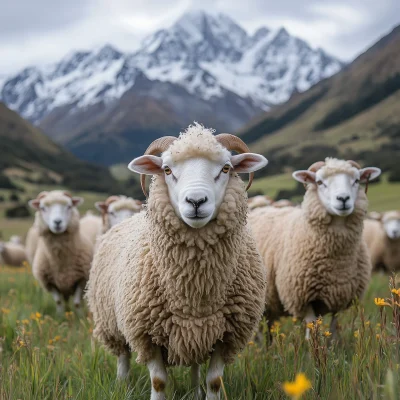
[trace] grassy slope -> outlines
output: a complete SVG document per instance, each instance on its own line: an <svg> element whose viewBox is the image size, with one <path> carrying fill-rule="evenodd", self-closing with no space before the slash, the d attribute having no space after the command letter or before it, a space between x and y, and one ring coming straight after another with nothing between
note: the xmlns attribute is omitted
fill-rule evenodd
<svg viewBox="0 0 400 400"><path fill-rule="evenodd" d="M105 400L148 399L150 386L147 369L132 362L133 372L127 384L115 384L116 359L101 348L90 336L93 328L90 317L80 319L72 313L60 318L55 316L54 301L34 281L28 269L0 268L0 399L44 400L48 399ZM250 343L233 364L225 369L224 379L228 399L235 400L285 399L281 384L286 380L292 380L296 372L305 372L310 379L313 387L303 399L330 399L334 400L369 399L396 400L400 392L399 366L400 362L399 354L400 344L395 342L389 317L384 326L378 308L374 304L373 297L389 297L388 278L384 276L375 276L362 306L352 308L340 316L340 332L341 342L328 349L326 339L322 333L327 329L328 317L324 320L321 333L318 337L320 357L315 356L317 346L304 342L304 327L300 322L284 319L275 335L275 342L269 349ZM168 399L193 399L189 386L190 374L187 368L169 369ZM204 383L205 368L201 376Z"/></svg>

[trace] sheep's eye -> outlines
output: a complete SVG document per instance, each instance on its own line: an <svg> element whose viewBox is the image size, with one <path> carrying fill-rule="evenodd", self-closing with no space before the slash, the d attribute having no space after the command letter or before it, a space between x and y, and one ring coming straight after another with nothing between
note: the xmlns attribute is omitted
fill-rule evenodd
<svg viewBox="0 0 400 400"><path fill-rule="evenodd" d="M358 179L356 179L354 183L355 184L357 184L361 181Z"/></svg>
<svg viewBox="0 0 400 400"><path fill-rule="evenodd" d="M227 173L229 172L231 167L230 166L229 164L225 164L222 170L222 172L226 174Z"/></svg>
<svg viewBox="0 0 400 400"><path fill-rule="evenodd" d="M320 180L316 182L318 186L324 185L323 184L322 180Z"/></svg>
<svg viewBox="0 0 400 400"><path fill-rule="evenodd" d="M166 175L170 175L172 172L172 171L169 167L165 167L164 170L164 171Z"/></svg>

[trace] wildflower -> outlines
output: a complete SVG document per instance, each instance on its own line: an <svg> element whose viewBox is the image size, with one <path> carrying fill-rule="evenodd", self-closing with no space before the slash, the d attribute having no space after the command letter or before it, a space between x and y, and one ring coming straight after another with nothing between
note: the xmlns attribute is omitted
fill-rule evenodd
<svg viewBox="0 0 400 400"><path fill-rule="evenodd" d="M316 320L316 324L320 326L320 324L321 326L323 322L321 317L320 317Z"/></svg>
<svg viewBox="0 0 400 400"><path fill-rule="evenodd" d="M293 317L292 320L292 322L295 322L293 323L297 322L297 318L295 317Z"/></svg>
<svg viewBox="0 0 400 400"><path fill-rule="evenodd" d="M400 295L400 288L398 289L392 289L391 292L398 295L399 297Z"/></svg>
<svg viewBox="0 0 400 400"><path fill-rule="evenodd" d="M314 327L314 323L312 322L310 322L306 324L306 326L307 328L312 330Z"/></svg>
<svg viewBox="0 0 400 400"><path fill-rule="evenodd" d="M325 331L324 334L325 337L329 337L333 334L331 332L327 331Z"/></svg>
<svg viewBox="0 0 400 400"><path fill-rule="evenodd" d="M382 324L378 323L376 325L377 329L379 327L381 327L381 325Z"/></svg>
<svg viewBox="0 0 400 400"><path fill-rule="evenodd" d="M52 345L53 344L53 340L51 338L48 342L49 345Z"/></svg>
<svg viewBox="0 0 400 400"><path fill-rule="evenodd" d="M28 319L24 319L20 322L24 325L29 325L29 323L30 323Z"/></svg>
<svg viewBox="0 0 400 400"><path fill-rule="evenodd" d="M286 336L283 332L282 334L281 332L280 337L282 337L283 340L284 338L285 340Z"/></svg>
<svg viewBox="0 0 400 400"><path fill-rule="evenodd" d="M390 306L390 304L386 302L385 302L384 298L375 298L374 301L377 306Z"/></svg>
<svg viewBox="0 0 400 400"><path fill-rule="evenodd" d="M380 334L376 334L376 339L380 340L378 339L380 339Z"/></svg>
<svg viewBox="0 0 400 400"><path fill-rule="evenodd" d="M371 325L370 324L370 321L366 321L365 324L367 326Z"/></svg>
<svg viewBox="0 0 400 400"><path fill-rule="evenodd" d="M239 358L241 358L241 354L240 353L236 356Z"/></svg>
<svg viewBox="0 0 400 400"><path fill-rule="evenodd" d="M359 337L359 330L356 330L354 333L354 337L357 338Z"/></svg>
<svg viewBox="0 0 400 400"><path fill-rule="evenodd" d="M254 341L249 341L248 344L249 346L253 346L254 345Z"/></svg>
<svg viewBox="0 0 400 400"><path fill-rule="evenodd" d="M36 313L32 313L30 317L33 320L39 321L39 320L42 316L42 314L38 312L34 312Z"/></svg>
<svg viewBox="0 0 400 400"><path fill-rule="evenodd" d="M6 314L6 315L10 313L10 309L5 308L1 308L1 312L4 314Z"/></svg>
<svg viewBox="0 0 400 400"><path fill-rule="evenodd" d="M292 399L298 399L308 390L312 387L311 383L307 378L305 374L301 373L296 375L295 380L294 382L285 382L283 385L283 389L287 395L292 397Z"/></svg>
<svg viewBox="0 0 400 400"><path fill-rule="evenodd" d="M57 335L56 337L55 335L54 341L56 342L60 340L61 338L61 336Z"/></svg>

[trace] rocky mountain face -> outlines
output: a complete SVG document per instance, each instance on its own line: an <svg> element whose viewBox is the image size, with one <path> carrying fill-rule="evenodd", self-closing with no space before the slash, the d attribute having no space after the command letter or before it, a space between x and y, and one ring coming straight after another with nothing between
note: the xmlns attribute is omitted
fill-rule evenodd
<svg viewBox="0 0 400 400"><path fill-rule="evenodd" d="M319 49L314 49L301 39L292 36L283 28L275 31L262 27L251 35L226 15L212 15L199 11L184 14L172 27L160 30L146 38L138 50L131 53L123 53L108 44L98 50L73 52L57 63L43 68L29 67L14 76L0 79L0 99L27 119L43 128L48 135L87 160L98 160L89 150L92 143L98 154L111 150L98 161L108 163L123 161L137 154L153 137L172 132L176 134L194 119L222 130L236 130L255 116L275 105L286 101L293 93L305 91L317 82L338 72L344 64Z"/></svg>

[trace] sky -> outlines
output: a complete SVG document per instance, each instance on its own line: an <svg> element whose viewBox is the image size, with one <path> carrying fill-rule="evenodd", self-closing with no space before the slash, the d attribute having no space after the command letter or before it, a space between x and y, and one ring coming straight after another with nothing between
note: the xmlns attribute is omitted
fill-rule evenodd
<svg viewBox="0 0 400 400"><path fill-rule="evenodd" d="M43 65L57 61L70 52L76 50L89 50L109 43L124 51L134 51L140 44L144 37L159 29L168 28L186 11L199 9L199 0L76 0L63 1L45 0L0 0L0 77L18 72L21 69L31 65ZM221 12L227 14L251 34L262 25L274 29L283 26L292 34L306 40L314 47L321 47L326 51L344 61L350 61L397 25L400 24L400 0L394 0L245 0L202 0L200 9L212 13Z"/></svg>

